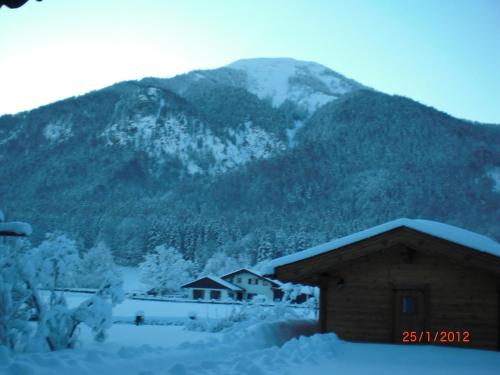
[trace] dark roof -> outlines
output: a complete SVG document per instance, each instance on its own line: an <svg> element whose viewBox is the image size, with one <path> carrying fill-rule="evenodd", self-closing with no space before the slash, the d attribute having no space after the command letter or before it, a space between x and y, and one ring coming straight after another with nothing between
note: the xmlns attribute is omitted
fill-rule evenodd
<svg viewBox="0 0 500 375"><path fill-rule="evenodd" d="M230 278L234 276L244 272L249 273L259 278L269 282L275 287L279 287L281 285L280 282L270 279L252 270L246 268L242 268L227 274L226 274L220 277L225 280L225 279Z"/></svg>
<svg viewBox="0 0 500 375"><path fill-rule="evenodd" d="M25 237L25 235L23 234L19 234L15 232L11 231L8 231L0 230L0 236L5 237Z"/></svg>
<svg viewBox="0 0 500 375"><path fill-rule="evenodd" d="M182 285L181 288L190 288L211 289L226 289L236 291L243 291L244 289L227 281L215 276L205 276L189 283Z"/></svg>

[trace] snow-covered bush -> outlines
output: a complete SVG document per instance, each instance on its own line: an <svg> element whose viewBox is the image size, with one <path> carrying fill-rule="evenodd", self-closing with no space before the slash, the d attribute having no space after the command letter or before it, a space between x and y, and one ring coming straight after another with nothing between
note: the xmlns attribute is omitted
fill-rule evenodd
<svg viewBox="0 0 500 375"><path fill-rule="evenodd" d="M100 286L95 295L84 301L77 308L68 308L64 294L60 289L75 284L75 277L80 267L80 261L75 242L63 234L49 234L42 244L27 253L29 260L33 265L33 271L28 281L32 289L34 305L37 317L37 332L35 337L40 343L44 339L50 350L54 350L75 347L79 332L78 327L82 322L92 329L96 340L101 341L105 338L105 331L112 325L111 314L113 305L122 301L124 297L121 278L118 273L108 272L101 276ZM37 287L41 287L49 290L49 297L46 302L38 296Z"/></svg>
<svg viewBox="0 0 500 375"><path fill-rule="evenodd" d="M30 305L28 303L31 297L31 291L25 282L23 276L23 262L20 261L18 255L21 249L19 246L12 246L0 245L0 344L14 350L24 350L28 344L32 332L32 328L29 324L29 320L32 314Z"/></svg>
<svg viewBox="0 0 500 375"><path fill-rule="evenodd" d="M28 255L35 269L35 275L38 285L43 288L51 290L57 288L69 287L75 285L77 275L80 265L80 260L77 247L76 242L62 233L50 233L46 235L46 240L42 242L39 246L31 250Z"/></svg>
<svg viewBox="0 0 500 375"><path fill-rule="evenodd" d="M109 248L104 242L100 242L83 255L80 267L78 282L78 287L93 288L99 288L110 278L119 278L120 274L114 262L113 257Z"/></svg>
<svg viewBox="0 0 500 375"><path fill-rule="evenodd" d="M319 292L318 288L311 287L298 284L287 283L282 285L283 297L281 301L273 303L271 306L263 306L263 303L270 302L263 296L256 296L252 300L233 307L227 316L218 319L196 320L187 322L185 328L189 330L214 332L234 330L240 330L253 325L264 322L275 322L284 320L289 321L296 321L316 318L318 302ZM306 301L300 304L295 303L296 299L300 296L306 296Z"/></svg>
<svg viewBox="0 0 500 375"><path fill-rule="evenodd" d="M122 301L124 297L121 277L109 272L102 281L100 289L91 297L75 308L68 308L63 292L56 289L72 284L79 264L79 258L74 241L61 234L51 235L38 247L28 250L26 242L18 241L12 246L0 245L0 344L17 351L32 350L54 350L74 347L77 342L79 331L78 327L82 323L88 325L94 333L96 340L103 340L107 329L112 325L111 314L113 305ZM39 292L39 288L48 289L48 298Z"/></svg>
<svg viewBox="0 0 500 375"><path fill-rule="evenodd" d="M315 304L303 304L299 305L291 303L290 299L277 302L270 306L263 306L259 300L253 300L234 306L226 316L218 319L199 319L189 320L185 325L185 329L190 330L197 331L216 332L234 330L240 330L258 323L267 322L275 322L284 320L291 321L315 318Z"/></svg>
<svg viewBox="0 0 500 375"><path fill-rule="evenodd" d="M150 285L162 294L170 293L180 290L180 286L188 282L192 276L193 263L189 260L185 260L179 252L173 248L162 245L156 247L152 253L146 255L144 262L139 264L140 274L141 281Z"/></svg>

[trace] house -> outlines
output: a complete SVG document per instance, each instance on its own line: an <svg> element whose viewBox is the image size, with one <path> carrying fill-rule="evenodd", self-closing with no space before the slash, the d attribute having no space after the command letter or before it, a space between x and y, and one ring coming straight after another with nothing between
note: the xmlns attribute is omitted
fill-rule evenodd
<svg viewBox="0 0 500 375"><path fill-rule="evenodd" d="M250 300L258 295L263 296L270 301L282 298L282 293L279 288L281 283L267 278L254 271L244 268L219 277L210 275L201 278L181 286L182 289L188 289L189 297L193 299L211 300L232 299L241 301L244 300Z"/></svg>
<svg viewBox="0 0 500 375"><path fill-rule="evenodd" d="M245 290L242 294L237 296L237 300L250 300L258 295L263 296L270 301L280 300L283 294L280 289L281 283L275 280L271 280L252 270L243 268L224 275L221 278L238 286Z"/></svg>
<svg viewBox="0 0 500 375"><path fill-rule="evenodd" d="M244 289L218 277L210 275L198 279L189 283L183 285L180 287L188 290L190 298L200 300L219 300L236 299L244 293Z"/></svg>
<svg viewBox="0 0 500 375"><path fill-rule="evenodd" d="M265 274L284 282L293 282L320 287L320 302L319 329L323 332L335 332L340 338L352 341L394 343L415 343L458 346L500 350L500 244L484 236L446 224L425 220L399 219L293 254L273 260L265 269Z"/></svg>

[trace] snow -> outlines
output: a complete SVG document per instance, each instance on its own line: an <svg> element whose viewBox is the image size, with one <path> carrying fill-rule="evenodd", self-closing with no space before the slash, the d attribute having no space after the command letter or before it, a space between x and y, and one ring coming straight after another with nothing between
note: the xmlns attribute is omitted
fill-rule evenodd
<svg viewBox="0 0 500 375"><path fill-rule="evenodd" d="M144 291L142 292L148 291L152 287L140 281L140 277L139 274L140 272L138 267L117 266L118 270L122 276L123 280L123 288L125 292L136 291Z"/></svg>
<svg viewBox="0 0 500 375"><path fill-rule="evenodd" d="M228 65L228 68L244 71L247 76L247 89L261 99L270 99L273 106L278 107L287 100L297 103L311 113L321 106L355 89L364 87L353 81L348 79L326 67L314 62L301 61L289 58L257 58L239 60Z"/></svg>
<svg viewBox="0 0 500 375"><path fill-rule="evenodd" d="M69 138L73 135L72 130L72 125L69 121L65 121L61 119L58 119L47 124L43 130L43 134L46 139L53 143L59 143Z"/></svg>
<svg viewBox="0 0 500 375"><path fill-rule="evenodd" d="M497 193L500 193L500 167L496 167L491 169L487 172L487 176L493 181L493 191Z"/></svg>
<svg viewBox="0 0 500 375"><path fill-rule="evenodd" d="M498 352L440 347L350 343L339 340L335 334L313 334L313 322L301 321L279 321L262 323L243 329L236 329L224 334L211 334L185 331L180 327L117 326L111 329L109 341L101 344L84 342L83 348L46 353L12 354L0 347L0 374L53 375L65 374L80 375L96 374L147 375L172 374L182 375L274 375L278 374L301 375L305 374L324 375L338 374L347 375L361 374L410 375L423 374L432 375L451 374L455 375L476 374L488 375L498 374L500 359Z"/></svg>
<svg viewBox="0 0 500 375"><path fill-rule="evenodd" d="M231 290L235 291L239 291L244 290L238 286L226 281L221 278L214 275L207 275L209 276L204 276L200 278L190 282L182 287L186 287L186 285L197 282L198 281L207 278Z"/></svg>
<svg viewBox="0 0 500 375"><path fill-rule="evenodd" d="M289 78L295 75L297 69L298 61L287 59L251 59L247 60L239 60L228 65L231 68L245 71L248 75L248 89L262 99L268 98L272 99L273 106L279 106L287 99Z"/></svg>
<svg viewBox="0 0 500 375"><path fill-rule="evenodd" d="M195 174L204 172L198 164L200 155L210 155L215 162L209 167L208 173L215 175L236 168L256 159L266 159L286 149L286 145L274 135L255 125L249 121L243 124L239 130L228 129L228 137L223 138L216 135L202 123L198 122L190 123L184 115L171 115L163 120L158 117L160 112L156 115L138 116L131 121L111 124L101 135L106 141L106 146L131 146L138 150L145 152L160 164L164 163L169 157L174 156L180 159L189 174Z"/></svg>
<svg viewBox="0 0 500 375"><path fill-rule="evenodd" d="M144 325L138 326L131 324L114 324L108 332L109 339L106 342L106 348L113 347L119 349L124 346L140 346L147 345L153 347L173 348L181 343L196 341L210 337L217 336L214 333L185 330L182 325ZM91 330L84 326L81 333L80 340L84 349L97 349L102 348L102 344L94 341Z"/></svg>
<svg viewBox="0 0 500 375"><path fill-rule="evenodd" d="M0 233L4 232L5 233L13 233L20 236L27 236L31 235L32 231L32 228L30 224L22 222L8 222L6 223L0 223Z"/></svg>
<svg viewBox="0 0 500 375"><path fill-rule="evenodd" d="M75 349L52 352L11 353L4 347L0 347L0 375L63 375L67 374L78 375L101 374L140 375L180 374L190 375L269 375L282 374L297 375L310 374L321 375L340 374L344 375L365 374L426 374L430 375L447 374L497 374L500 363L500 356L497 352L478 350L425 346L350 343L342 341L334 334L315 334L317 324L316 320L283 320L243 321L222 332L216 333L189 331L182 325L152 325L114 324L108 332L108 338L104 343L94 342L91 330L87 327L82 327L79 344ZM132 316L138 310L144 310L146 319L155 314L165 319L173 319L177 316L195 315L202 319L204 309L220 317L233 306L212 304L172 303L149 301L127 300L123 304L114 308L115 313ZM69 305L75 305L86 296L76 293L66 293Z"/></svg>
<svg viewBox="0 0 500 375"><path fill-rule="evenodd" d="M228 316L234 307L234 305L224 304L217 304L190 302L143 300L137 299L126 299L120 304L113 307L113 316L114 320L125 321L132 321L138 311L143 311L146 319L159 320L166 324L181 324L187 319L190 313L195 312L197 316L203 319L220 319ZM75 307L88 298L88 294L67 292L65 295L70 308Z"/></svg>
<svg viewBox="0 0 500 375"><path fill-rule="evenodd" d="M341 238L289 255L278 258L273 260L266 265L263 270L263 274L274 274L276 267L295 262L328 252L400 227L405 227L462 245L473 249L500 257L500 244L493 240L487 237L467 230L443 223L428 220L416 219L400 218Z"/></svg>

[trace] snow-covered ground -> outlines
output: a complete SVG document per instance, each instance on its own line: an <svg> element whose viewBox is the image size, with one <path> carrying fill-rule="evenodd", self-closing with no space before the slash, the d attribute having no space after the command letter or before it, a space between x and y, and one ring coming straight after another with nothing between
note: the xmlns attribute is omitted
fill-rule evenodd
<svg viewBox="0 0 500 375"><path fill-rule="evenodd" d="M500 374L500 352L428 346L416 346L350 343L339 340L335 334L315 334L316 320L282 320L281 314L274 315L275 319L260 320L251 318L263 312L264 307L254 306L249 319L218 333L188 331L183 324L188 320L188 315L195 311L199 319L218 319L226 317L232 311L240 306L203 303L149 301L127 299L115 308L113 315L130 321L137 311L144 311L147 320L154 318L163 319L173 325L152 325L114 324L108 332L108 339L103 343L94 342L89 328L82 327L79 346L75 349L43 353L23 353L13 354L0 346L0 375L97 375L104 374L137 375L195 375L234 375L238 374L257 375L305 375L403 374L407 375L418 374L434 375L449 374ZM138 280L136 269L123 269L126 290L143 290ZM66 293L69 305L74 307L89 296L83 293Z"/></svg>
<svg viewBox="0 0 500 375"><path fill-rule="evenodd" d="M237 306L231 305L206 303L184 302L170 302L147 300L126 299L121 303L113 308L113 318L120 320L132 320L138 311L142 312L147 320L157 320L161 319L166 322L175 323L181 323L188 319L189 315L195 313L198 318L203 319L219 319L227 317ZM85 300L89 298L89 294L80 293L66 292L65 294L69 307L75 307Z"/></svg>
<svg viewBox="0 0 500 375"><path fill-rule="evenodd" d="M106 374L135 375L176 374L211 374L215 375L236 374L261 375L298 374L326 375L377 374L424 374L429 375L454 374L498 374L500 367L500 353L487 351L438 347L348 343L341 341L333 334L293 337L303 333L311 333L311 322L292 322L261 323L241 330L235 329L225 334L214 334L184 331L182 327L168 326L164 327L120 325L112 328L107 342L100 344L89 342L90 336L83 333L83 348L55 352L11 355L0 347L0 374L29 375L69 374L74 375Z"/></svg>
<svg viewBox="0 0 500 375"><path fill-rule="evenodd" d="M189 320L188 316L195 313L199 320L213 320L225 318L241 306L207 303L171 302L127 299L113 309L114 321L131 322L137 311L143 311L148 324L158 322L165 325L152 325L114 324L108 332L107 340L103 343L94 342L92 332L86 327L81 327L80 346L75 349L44 353L12 354L0 346L0 375L94 375L118 373L122 375L155 375L159 374L186 375L225 375L246 374L251 375L310 374L314 375L389 374L424 374L428 375L447 374L498 374L500 370L500 353L480 350L419 346L347 343L340 340L333 334L314 334L316 322L312 320L241 322L219 333L191 331L186 329L184 325ZM121 267L125 291L149 290L148 286L140 282L137 268ZM66 292L66 297L70 307L75 306L88 298L89 294ZM262 313L266 307L252 307Z"/></svg>
<svg viewBox="0 0 500 375"><path fill-rule="evenodd" d="M118 350L122 347L138 347L142 346L159 347L166 349L175 347L184 342L193 342L212 337L218 337L217 333L191 331L184 329L184 326L170 326L144 325L138 326L130 324L114 324L108 332L108 337L105 343L99 343L94 340L91 331L85 326L82 327L80 338L82 348L86 350L100 350L111 351Z"/></svg>

